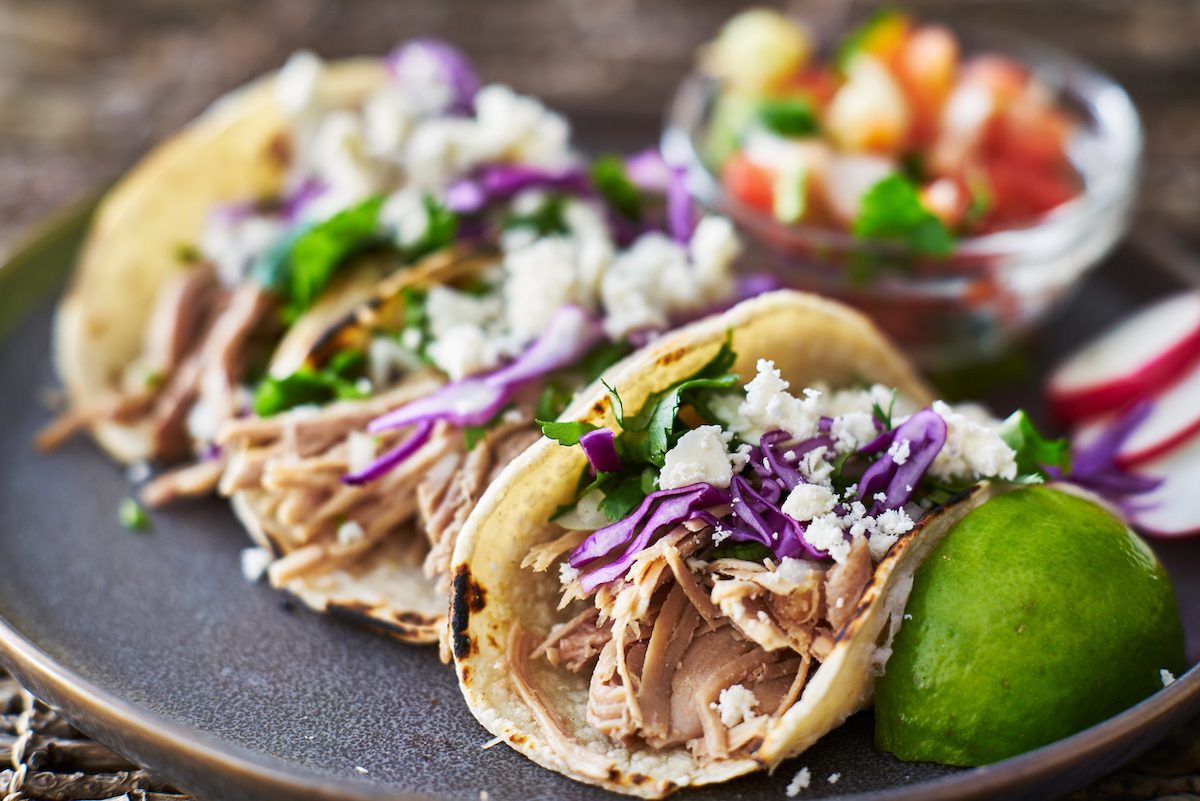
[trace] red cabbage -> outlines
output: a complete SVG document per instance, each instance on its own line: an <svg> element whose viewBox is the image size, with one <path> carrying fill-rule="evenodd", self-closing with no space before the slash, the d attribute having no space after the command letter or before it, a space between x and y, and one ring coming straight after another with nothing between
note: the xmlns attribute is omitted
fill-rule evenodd
<svg viewBox="0 0 1200 801"><path fill-rule="evenodd" d="M582 576L581 582L586 592L590 592L600 585L621 577L627 572L637 554L646 548L662 533L671 527L691 518L696 511L730 503L730 493L705 483L682 488L656 491L647 496L634 512L622 520L594 532L578 547L573 551L568 561L572 567L581 568L597 559L609 556L623 545L627 546L616 560Z"/></svg>
<svg viewBox="0 0 1200 801"><path fill-rule="evenodd" d="M613 432L606 428L600 428L584 434L579 437L579 443L593 468L599 472L612 473L622 470L622 464L615 448Z"/></svg>
<svg viewBox="0 0 1200 801"><path fill-rule="evenodd" d="M434 425L433 420L423 420L417 424L412 434L392 450L375 460L360 472L346 475L342 477L343 483L351 485L360 485L380 477L405 460L414 453L428 440Z"/></svg>
<svg viewBox="0 0 1200 801"><path fill-rule="evenodd" d="M872 447L891 434L891 442L908 440L910 453L904 463L899 465L888 451L865 471L859 482L859 500L865 504L870 503L869 515L875 516L886 510L902 508L912 497L929 467L945 443L947 435L947 425L940 415L930 409L924 409L915 414L897 428L867 446ZM881 492L886 494L883 500L874 500L874 496Z"/></svg>
<svg viewBox="0 0 1200 801"><path fill-rule="evenodd" d="M579 195L588 195L592 192L587 172L579 166L571 166L555 169L539 167L526 164L515 163L488 165L482 168L479 178L480 185L489 199L502 199L510 197L523 190L533 188L551 189L564 191Z"/></svg>
<svg viewBox="0 0 1200 801"><path fill-rule="evenodd" d="M1114 423L1103 431L1095 442L1073 454L1071 471L1065 480L1090 489L1107 498L1116 500L1126 496L1149 492L1161 485L1163 479L1147 476L1130 474L1117 466L1116 457L1125 441L1149 417L1154 403L1147 399L1136 403ZM1046 468L1054 474L1059 472L1057 468Z"/></svg>
<svg viewBox="0 0 1200 801"><path fill-rule="evenodd" d="M604 337L600 322L579 306L567 305L559 308L541 336L513 362L489 375L468 377L448 384L431 394L395 409L371 421L366 428L369 433L378 433L413 424L444 420L460 427L482 426L489 422L521 388L551 372L571 366L590 351ZM411 450L394 459L397 450L377 460L366 472L373 478L386 472L412 454Z"/></svg>
<svg viewBox="0 0 1200 801"><path fill-rule="evenodd" d="M805 541L802 535L803 529L800 524L781 510L778 504L757 493L743 477L735 476L731 483L733 516L740 524L733 524L728 518L724 523L726 529L731 531L730 539L736 542L754 541L766 546L779 558L790 557L794 558L803 557L818 560L828 559L828 554L814 548Z"/></svg>
<svg viewBox="0 0 1200 801"><path fill-rule="evenodd" d="M696 221L691 197L686 184L686 169L681 167L670 167L671 179L667 188L667 219L669 232L674 240L685 245L690 242L696 226Z"/></svg>
<svg viewBox="0 0 1200 801"><path fill-rule="evenodd" d="M656 147L652 147L625 158L625 172L630 181L641 190L659 194L665 194L672 180L671 169L663 158L660 149Z"/></svg>

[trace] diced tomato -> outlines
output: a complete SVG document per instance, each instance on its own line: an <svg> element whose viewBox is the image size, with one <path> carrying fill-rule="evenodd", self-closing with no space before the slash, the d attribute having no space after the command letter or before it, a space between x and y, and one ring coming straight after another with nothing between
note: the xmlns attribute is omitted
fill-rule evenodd
<svg viewBox="0 0 1200 801"><path fill-rule="evenodd" d="M1024 164L1032 169L1047 171L1061 169L1065 162L1064 141L1070 124L1062 114L1044 105L1020 100L1004 113L991 119L985 130L983 146L988 158L1000 161Z"/></svg>
<svg viewBox="0 0 1200 801"><path fill-rule="evenodd" d="M958 68L959 54L958 43L952 32L941 26L923 26L914 30L907 38L896 62L895 72L913 107L912 141L919 146L928 146L936 139L942 109L953 88Z"/></svg>
<svg viewBox="0 0 1200 801"><path fill-rule="evenodd" d="M792 76L781 89L782 94L789 96L796 95L803 97L813 103L815 107L822 108L827 104L836 91L838 84L837 80L829 67L822 65L812 65L807 69Z"/></svg>
<svg viewBox="0 0 1200 801"><path fill-rule="evenodd" d="M741 153L737 153L728 159L722 167L722 182L728 191L747 205L770 214L774 206L773 189L773 176L771 171L752 162Z"/></svg>
<svg viewBox="0 0 1200 801"><path fill-rule="evenodd" d="M994 201L987 228L993 230L1029 224L1042 215L1078 194L1078 187L1066 176L1059 172L1047 172L1019 162L1009 161L993 161L987 165L988 179L991 185Z"/></svg>
<svg viewBox="0 0 1200 801"><path fill-rule="evenodd" d="M1003 110L1025 93L1029 80L1029 71L1021 64L1006 57L995 54L985 54L972 59L962 68L962 81L974 83L984 88L992 98L996 110Z"/></svg>

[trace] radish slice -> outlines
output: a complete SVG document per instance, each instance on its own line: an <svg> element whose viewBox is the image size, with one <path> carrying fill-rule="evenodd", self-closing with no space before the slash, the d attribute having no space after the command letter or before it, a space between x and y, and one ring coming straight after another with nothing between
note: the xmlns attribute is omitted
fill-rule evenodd
<svg viewBox="0 0 1200 801"><path fill-rule="evenodd" d="M1177 382L1161 393L1153 401L1152 410L1148 418L1134 430L1117 455L1117 463L1122 467L1127 468L1148 462L1166 454L1183 445L1200 432L1200 363Z"/></svg>
<svg viewBox="0 0 1200 801"><path fill-rule="evenodd" d="M1063 363L1050 374L1047 387L1048 400L1053 413L1064 422L1073 422L1119 410L1141 397L1152 395L1171 382L1192 363L1200 359L1200 292L1189 292L1166 300L1141 311Z"/></svg>
<svg viewBox="0 0 1200 801"><path fill-rule="evenodd" d="M1196 437L1187 447L1144 467L1139 473L1164 478L1163 482L1157 489L1130 502L1129 507L1130 517L1134 524L1148 534L1166 537L1179 537L1200 535L1200 492L1196 491L1200 483L1200 437Z"/></svg>

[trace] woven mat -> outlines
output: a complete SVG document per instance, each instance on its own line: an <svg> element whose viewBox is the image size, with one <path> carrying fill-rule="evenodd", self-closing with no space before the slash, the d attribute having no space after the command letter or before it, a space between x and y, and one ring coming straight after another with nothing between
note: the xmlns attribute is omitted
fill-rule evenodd
<svg viewBox="0 0 1200 801"><path fill-rule="evenodd" d="M12 765L0 772L0 801L194 801L152 773L91 740L19 686L16 682L0 669L0 764ZM1180 728L1158 746L1127 767L1068 797L1065 801L1169 801L1200 800L1200 717Z"/></svg>

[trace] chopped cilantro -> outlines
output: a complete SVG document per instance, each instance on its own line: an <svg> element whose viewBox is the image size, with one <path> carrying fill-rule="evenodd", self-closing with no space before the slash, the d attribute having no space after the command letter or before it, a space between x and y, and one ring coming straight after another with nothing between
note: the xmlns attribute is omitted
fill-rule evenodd
<svg viewBox="0 0 1200 801"><path fill-rule="evenodd" d="M420 239L403 249L403 256L409 262L414 262L425 256L452 244L456 238L459 222L459 216L427 192L422 199L427 216L426 230Z"/></svg>
<svg viewBox="0 0 1200 801"><path fill-rule="evenodd" d="M589 384L597 379L607 369L632 351L632 347L625 342L604 342L593 349L581 359L578 365L578 369L583 375L585 382Z"/></svg>
<svg viewBox="0 0 1200 801"><path fill-rule="evenodd" d="M666 452L672 447L682 432L677 432L677 416L680 408L694 400L702 402L698 395L703 389L726 388L734 386L739 376L728 372L736 358L731 346L732 332L730 332L715 357L691 376L676 382L667 388L650 396L638 414L632 417L625 416L620 400L610 388L614 408L623 431L617 438L618 453L624 462L653 464L662 467Z"/></svg>
<svg viewBox="0 0 1200 801"><path fill-rule="evenodd" d="M544 435L557 441L563 446L573 446L578 444L580 437L599 428L595 425L581 421L571 421L559 422L536 420L537 424L541 426Z"/></svg>
<svg viewBox="0 0 1200 801"><path fill-rule="evenodd" d="M311 230L311 226L300 226L278 237L263 251L255 259L248 270L248 278L266 290L285 297L288 293L291 279L291 263L290 254L297 241Z"/></svg>
<svg viewBox="0 0 1200 801"><path fill-rule="evenodd" d="M572 394L552 380L546 384L538 401L535 408L535 420L552 420L557 418L569 404Z"/></svg>
<svg viewBox="0 0 1200 801"><path fill-rule="evenodd" d="M711 553L711 559L731 558L755 562L760 562L766 558L773 557L773 552L766 546L758 542L734 542L722 548L718 548Z"/></svg>
<svg viewBox="0 0 1200 801"><path fill-rule="evenodd" d="M861 214L853 223L852 232L855 237L867 239L874 238L898 240L904 243L915 253L941 257L949 256L953 249L953 239L949 231L941 220L921 205L916 185L900 174L893 174L880 181L863 197Z"/></svg>
<svg viewBox="0 0 1200 801"><path fill-rule="evenodd" d="M566 200L565 196L558 194L552 194L535 210L527 214L511 214L506 217L503 223L503 229L508 230L523 228L532 228L539 238L559 234L565 234L569 232L563 213Z"/></svg>
<svg viewBox="0 0 1200 801"><path fill-rule="evenodd" d="M253 400L254 413L261 417L270 417L300 405L326 403L336 399L359 399L366 396L353 382L328 369L318 371L306 366L284 378L265 377L256 387Z"/></svg>
<svg viewBox="0 0 1200 801"><path fill-rule="evenodd" d="M901 173L906 177L915 183L919 184L925 182L928 177L926 158L922 151L911 151L903 155L900 161Z"/></svg>
<svg viewBox="0 0 1200 801"><path fill-rule="evenodd" d="M1071 471L1070 443L1065 439L1047 440L1038 431L1024 410L1018 410L1002 423L998 432L1007 445L1015 451L1019 478L1017 483L1030 483L1019 479L1026 477L1039 477L1043 480L1051 479L1051 474L1044 468L1049 467L1056 467L1065 475Z"/></svg>
<svg viewBox="0 0 1200 801"><path fill-rule="evenodd" d="M118 509L118 518L121 525L129 531L145 531L151 527L151 520L145 511L134 498L126 497L119 502Z"/></svg>
<svg viewBox="0 0 1200 801"><path fill-rule="evenodd" d="M297 238L290 251L291 270L289 291L291 307L299 313L309 308L327 286L334 273L349 257L379 241L376 233L379 213L385 200L383 196L376 196L341 212L313 227Z"/></svg>
<svg viewBox="0 0 1200 801"><path fill-rule="evenodd" d="M758 120L763 127L772 132L787 137L804 137L819 134L820 128L816 113L811 103L804 97L763 100L758 106L756 112Z"/></svg>
<svg viewBox="0 0 1200 801"><path fill-rule="evenodd" d="M641 216L641 195L638 189L628 178L623 160L616 155L607 155L596 159L591 166L591 179L597 190L611 206L631 221L638 221Z"/></svg>
<svg viewBox="0 0 1200 801"><path fill-rule="evenodd" d="M898 391L893 387L887 412L885 413L877 401L872 402L872 413L875 419L881 423L885 431L891 430L892 426L891 422Z"/></svg>
<svg viewBox="0 0 1200 801"><path fill-rule="evenodd" d="M363 351L352 349L345 349L334 354L330 359L326 368L330 372L340 378L350 381L356 380L365 376L367 365L367 356Z"/></svg>

